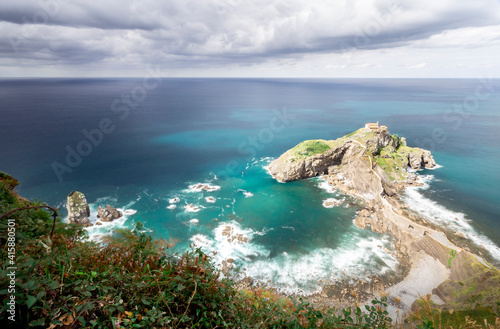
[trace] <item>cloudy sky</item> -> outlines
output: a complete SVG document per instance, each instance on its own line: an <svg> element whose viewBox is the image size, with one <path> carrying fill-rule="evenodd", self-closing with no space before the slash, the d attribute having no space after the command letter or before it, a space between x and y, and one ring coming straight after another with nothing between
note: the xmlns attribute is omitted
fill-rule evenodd
<svg viewBox="0 0 500 329"><path fill-rule="evenodd" d="M163 76L244 77L477 77L490 75L500 78L500 0L494 0L98 0L1 0L0 5L0 77L67 76L71 77L102 76L145 76L147 66L158 66Z"/></svg>

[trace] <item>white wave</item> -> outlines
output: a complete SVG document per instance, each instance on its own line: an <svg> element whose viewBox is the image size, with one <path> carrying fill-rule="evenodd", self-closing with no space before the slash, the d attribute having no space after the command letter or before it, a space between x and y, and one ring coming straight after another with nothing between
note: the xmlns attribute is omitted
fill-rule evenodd
<svg viewBox="0 0 500 329"><path fill-rule="evenodd" d="M102 205L100 204L105 204L116 203L117 201L117 197L113 196L105 196L103 197L97 198L95 202L92 204ZM90 203L89 206L90 208Z"/></svg>
<svg viewBox="0 0 500 329"><path fill-rule="evenodd" d="M115 229L128 227L125 224L129 218L138 212L134 209L116 208L122 213L122 217L109 222L105 222L100 220L97 216L97 208L98 204L101 205L103 200L109 200L109 198L99 198L96 203L89 204L89 206L91 213L89 217L90 221L94 226L86 227L85 229L90 240L95 241L101 241L102 237L107 235L111 235Z"/></svg>
<svg viewBox="0 0 500 329"><path fill-rule="evenodd" d="M321 291L321 286L317 282L333 282L341 278L350 277L356 277L361 278L366 276L366 270L382 274L395 268L398 262L396 258L377 246L387 245L388 240L373 239L363 239L351 244L347 244L336 249L321 248L304 255L295 255L284 252L271 260L259 260L255 262L245 264L247 275L262 282L270 280L272 285L279 290L289 294L310 295ZM386 265L381 268L375 260L383 261Z"/></svg>
<svg viewBox="0 0 500 329"><path fill-rule="evenodd" d="M179 197L175 197L170 199L167 201L171 204L179 203L181 200Z"/></svg>
<svg viewBox="0 0 500 329"><path fill-rule="evenodd" d="M189 186L187 191L191 193L200 192L212 192L221 189L221 187L217 185L213 185L206 183L196 183L198 184L193 184Z"/></svg>
<svg viewBox="0 0 500 329"><path fill-rule="evenodd" d="M268 164L269 164L276 158L272 157L262 157L258 159L253 158L251 162L249 163L247 167L251 167L264 162Z"/></svg>
<svg viewBox="0 0 500 329"><path fill-rule="evenodd" d="M198 224L199 223L199 219L194 218L190 220L189 219L189 223L194 224Z"/></svg>
<svg viewBox="0 0 500 329"><path fill-rule="evenodd" d="M270 172L269 165L265 165L264 167L263 165L263 169L267 172L266 173L274 178L274 175Z"/></svg>
<svg viewBox="0 0 500 329"><path fill-rule="evenodd" d="M165 208L172 210L177 208L177 205L173 204L171 204Z"/></svg>
<svg viewBox="0 0 500 329"><path fill-rule="evenodd" d="M123 214L127 216L129 216L133 215L137 213L137 210L133 209L124 209L126 210L122 210ZM120 210L119 208L118 210Z"/></svg>
<svg viewBox="0 0 500 329"><path fill-rule="evenodd" d="M417 173L417 170L412 168L409 166L407 166L406 171L406 172L413 173Z"/></svg>
<svg viewBox="0 0 500 329"><path fill-rule="evenodd" d="M221 264L222 260L231 258L232 259L242 261L251 261L251 257L262 256L266 257L269 255L269 251L262 246L251 243L254 234L254 230L242 228L236 221L225 223L220 223L213 231L214 237L207 237L209 236L197 234L189 239L197 246L202 247L206 252L216 254L212 257L217 264Z"/></svg>
<svg viewBox="0 0 500 329"><path fill-rule="evenodd" d="M205 200L207 203L215 203L216 201L216 199L214 197L210 196L208 197L206 197Z"/></svg>
<svg viewBox="0 0 500 329"><path fill-rule="evenodd" d="M274 230L274 228L265 228L260 231L253 231L253 234L256 235L262 236L267 234L269 232Z"/></svg>
<svg viewBox="0 0 500 329"><path fill-rule="evenodd" d="M319 184L318 185L319 188L326 191L326 192L331 193L335 193L336 191L337 190L326 181L323 179L321 179Z"/></svg>
<svg viewBox="0 0 500 329"><path fill-rule="evenodd" d="M436 164L436 166L432 168L424 168L427 170L434 170L438 169L443 168L443 166L438 164Z"/></svg>
<svg viewBox="0 0 500 329"><path fill-rule="evenodd" d="M490 253L495 259L500 260L500 248L492 241L487 237L477 232L471 224L471 220L466 217L466 214L453 211L424 196L420 191L422 189L428 189L429 187L428 183L424 182L424 187L411 187L406 189L404 201L410 208L426 219L453 231L465 234L469 240L482 247Z"/></svg>
<svg viewBox="0 0 500 329"><path fill-rule="evenodd" d="M243 189L238 189L237 192L242 192L245 196L247 198L254 196L254 194L250 192Z"/></svg>
<svg viewBox="0 0 500 329"><path fill-rule="evenodd" d="M201 234L196 234L190 238L194 245L198 247L206 248L210 247L213 243L213 240L212 240L206 236Z"/></svg>
<svg viewBox="0 0 500 329"><path fill-rule="evenodd" d="M190 212L197 212L202 211L200 210L204 207L197 205L195 205L191 203L192 204L186 204L188 205L184 206L185 211Z"/></svg>
<svg viewBox="0 0 500 329"><path fill-rule="evenodd" d="M295 230L295 228L291 226L287 226L283 225L285 226L281 226L281 228L293 230Z"/></svg>
<svg viewBox="0 0 500 329"><path fill-rule="evenodd" d="M202 248L205 252L214 254L213 258L216 264L220 265L222 261L230 258L234 260L235 264L245 269L241 276L248 275L258 281L270 285L283 292L307 295L318 292L321 288L317 281L334 281L340 278L365 277L367 273L373 273L382 274L389 270L394 270L398 262L396 258L390 254L385 252L383 247L390 245L388 237L366 239L356 236L345 238L346 242L337 249L320 248L303 255L292 254L286 251L271 259L269 258L270 252L267 248L254 242L254 236L263 235L272 229L265 229L259 232L248 228L244 228L235 221L227 223L220 223L213 231L213 237L200 234L193 235L190 239L195 245Z"/></svg>
<svg viewBox="0 0 500 329"><path fill-rule="evenodd" d="M323 200L322 205L326 208L332 208L340 206L343 203L344 199L341 200L333 198L330 198Z"/></svg>

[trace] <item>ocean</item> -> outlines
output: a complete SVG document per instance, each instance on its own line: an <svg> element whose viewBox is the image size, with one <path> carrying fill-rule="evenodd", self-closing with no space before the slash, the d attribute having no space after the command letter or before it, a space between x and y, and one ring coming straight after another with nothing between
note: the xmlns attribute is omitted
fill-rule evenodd
<svg viewBox="0 0 500 329"><path fill-rule="evenodd" d="M408 145L431 149L439 169L419 171L425 182L424 187L408 189L403 197L410 207L428 220L463 233L474 243L485 247L484 256L500 265L500 219L498 215L500 195L500 80L478 79L207 79L184 78L143 79L0 79L0 169L21 180L18 191L21 195L59 207L64 218L66 197L74 189L86 194L95 222L97 206L109 204L120 209L126 215L115 222L90 228L89 235L94 240L118 227L133 227L139 220L153 237L177 240L176 253L200 246L219 264L225 259L233 259L241 273L288 293L310 294L318 291L321 284L341 279L367 278L370 274L393 273L398 263L390 252L393 248L390 236L356 228L353 221L361 207L358 201L329 188L320 178L279 184L267 173L266 166L285 151L306 139L336 139L374 121L387 126L391 133L406 137ZM338 206L325 207L324 200L338 199Z"/></svg>

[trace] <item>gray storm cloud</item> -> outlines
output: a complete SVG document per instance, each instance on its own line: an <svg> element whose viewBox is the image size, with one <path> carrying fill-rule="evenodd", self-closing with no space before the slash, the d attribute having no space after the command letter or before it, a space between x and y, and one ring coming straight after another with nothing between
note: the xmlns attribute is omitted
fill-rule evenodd
<svg viewBox="0 0 500 329"><path fill-rule="evenodd" d="M153 63L169 65L192 65L200 67L226 63L245 65L300 58L312 54L338 54L348 51L381 50L406 46L425 41L425 48L441 47L439 43L428 42L448 31L492 26L497 27L500 23L500 3L494 0L453 0L432 1L364 0L338 1L310 0L306 1L290 0L253 1L223 0L196 1L188 0L119 0L93 1L41 0L5 1L0 2L0 66L42 66L104 64L114 66ZM450 32L450 36L461 37Z"/></svg>

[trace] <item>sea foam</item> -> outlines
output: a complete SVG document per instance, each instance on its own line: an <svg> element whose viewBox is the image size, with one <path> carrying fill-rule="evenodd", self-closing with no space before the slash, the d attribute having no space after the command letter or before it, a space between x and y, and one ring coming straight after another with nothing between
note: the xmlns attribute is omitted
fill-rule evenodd
<svg viewBox="0 0 500 329"><path fill-rule="evenodd" d="M421 187L410 187L406 189L403 199L406 204L414 211L426 219L445 228L462 233L475 244L487 250L495 259L500 261L500 248L492 241L487 237L479 233L471 224L471 220L467 218L464 213L453 211L434 201L424 196L421 191L429 188L429 182L434 178L430 174L423 178L424 185Z"/></svg>
<svg viewBox="0 0 500 329"><path fill-rule="evenodd" d="M109 201L111 198L99 198L96 202L89 204L91 215L89 218L93 226L87 227L85 229L90 240L97 241L101 241L104 236L111 235L115 229L126 227L125 224L130 217L137 213L137 210L133 209L119 208L116 209L122 213L122 217L109 222L100 221L97 215L97 206L102 205L104 200ZM102 224L96 225L98 221ZM129 206L130 203L126 205Z"/></svg>
<svg viewBox="0 0 500 329"><path fill-rule="evenodd" d="M270 252L260 245L254 244L252 242L254 231L250 229L241 227L236 221L230 221L232 222L220 223L213 231L213 237L201 234L197 234L191 237L190 239L196 246L201 247L207 252L213 254L213 258L216 264L221 264L223 260L231 258L237 261L250 261L253 257L260 256L267 257Z"/></svg>
<svg viewBox="0 0 500 329"><path fill-rule="evenodd" d="M244 264L246 274L257 280L272 286L277 289L288 294L310 295L321 291L321 283L332 283L342 278L347 279L357 277L364 277L368 274L382 274L395 268L398 262L395 257L387 253L380 246L388 245L388 239L378 239L374 238L366 239L362 238L352 243L347 243L335 249L325 248L318 248L306 254L300 255L285 252L271 259L261 260Z"/></svg>
<svg viewBox="0 0 500 329"><path fill-rule="evenodd" d="M308 253L299 255L288 252L283 252L273 258L269 258L270 250L254 241L256 235L262 236L273 230L272 228L257 231L243 227L238 223L234 221L227 223L220 223L212 232L213 236L201 234L193 235L190 239L195 245L202 248L205 252L212 253L216 264L221 264L223 260L232 258L237 266L241 266L244 270L240 277L250 276L255 280L273 287L283 292L292 294L307 295L319 292L321 287L318 282L332 282L341 278L365 277L367 273L378 274L395 269L398 262L395 257L383 250L390 245L388 237L376 238L365 238L354 234L336 249L322 248L315 249ZM285 229L293 229L291 226Z"/></svg>
<svg viewBox="0 0 500 329"><path fill-rule="evenodd" d="M212 192L221 189L221 187L217 185L213 185L206 183L196 183L198 184L193 184L189 186L188 187L188 192L194 193L201 192Z"/></svg>

